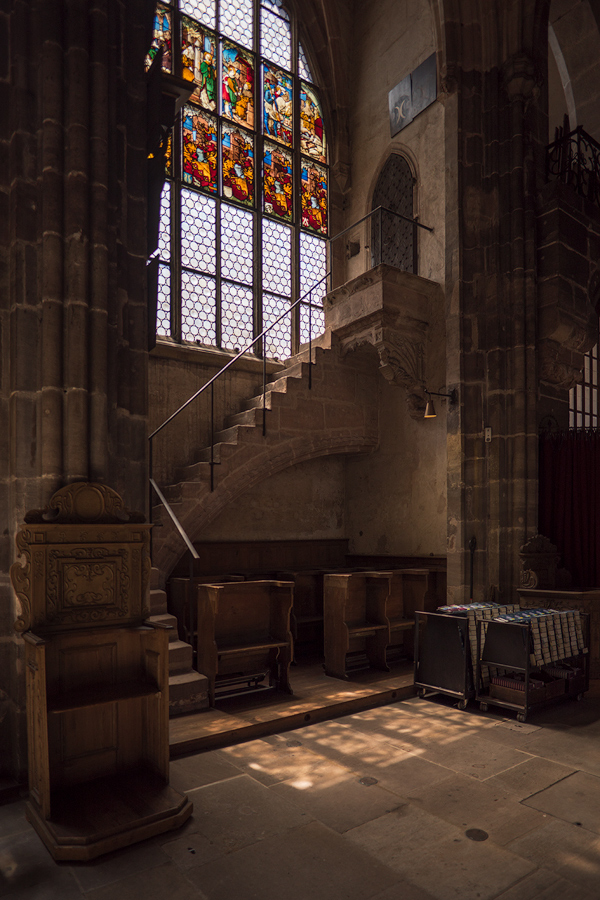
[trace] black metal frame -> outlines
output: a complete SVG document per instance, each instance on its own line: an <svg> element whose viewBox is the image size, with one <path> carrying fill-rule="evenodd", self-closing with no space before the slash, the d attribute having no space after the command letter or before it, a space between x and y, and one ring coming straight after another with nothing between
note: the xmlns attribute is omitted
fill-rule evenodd
<svg viewBox="0 0 600 900"><path fill-rule="evenodd" d="M496 622L492 620L478 620L477 626L476 689L475 700L480 703L480 708L484 711L491 705L515 711L519 722L524 722L531 710L571 696L566 694L530 703L530 683L531 671L539 667L531 664L531 629L529 623L506 622ZM525 678L522 704L514 703L491 696L483 688L482 665L523 673ZM582 659L585 673L585 692L589 687L590 653L589 655L590 631L589 614L580 613L583 621L584 633L587 652L581 652L577 655ZM500 658L483 658L488 644L492 653L496 653ZM486 628L485 638L482 642L483 628ZM575 657L569 656L564 659L570 659Z"/></svg>
<svg viewBox="0 0 600 900"><path fill-rule="evenodd" d="M568 128L568 117L565 117L565 125L557 130L557 139L547 147L546 162L547 180L558 180L573 187L579 194L600 207L600 144L580 126L570 132Z"/></svg>
<svg viewBox="0 0 600 900"><path fill-rule="evenodd" d="M435 612L415 611L414 684L420 697L427 697L440 693L459 700L459 708L465 709L468 701L475 696L467 616L458 616ZM427 638L427 623L431 623L434 634ZM426 678L429 664L429 671L434 677Z"/></svg>

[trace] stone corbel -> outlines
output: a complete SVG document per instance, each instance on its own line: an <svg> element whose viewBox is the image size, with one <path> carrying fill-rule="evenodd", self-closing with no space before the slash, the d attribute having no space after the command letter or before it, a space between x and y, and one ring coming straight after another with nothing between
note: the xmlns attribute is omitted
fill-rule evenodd
<svg viewBox="0 0 600 900"><path fill-rule="evenodd" d="M375 338L374 345L378 352L380 363L380 371L384 378L391 383L405 388L408 394L407 402L411 416L421 419L425 408L425 384L424 380L425 358L424 342L416 342L399 335L388 335L384 338L384 329L375 332Z"/></svg>

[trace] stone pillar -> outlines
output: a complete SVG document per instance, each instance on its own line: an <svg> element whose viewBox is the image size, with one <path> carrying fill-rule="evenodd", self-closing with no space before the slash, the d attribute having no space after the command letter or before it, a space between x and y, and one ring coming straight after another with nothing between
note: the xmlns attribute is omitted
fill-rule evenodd
<svg viewBox="0 0 600 900"><path fill-rule="evenodd" d="M7 572L14 555L14 536L28 509L45 506L53 492L69 482L82 479L104 482L122 494L129 508L145 508L146 488L147 355L145 258L146 254L146 96L144 60L151 33L153 2L146 0L10 0L0 9L0 35L10 35L10 45L0 53L0 314L2 364L0 403L10 427L0 455L2 503L2 559L0 593L0 768L18 776L25 769L21 651L20 640L11 638L9 624L15 613Z"/></svg>
<svg viewBox="0 0 600 900"><path fill-rule="evenodd" d="M537 530L537 476L536 263L535 197L545 170L543 154L547 132L542 87L546 63L548 3L528 0L489 5L462 0L445 4L446 90L455 95L455 144L447 149L458 171L456 231L453 242L449 231L448 280L448 387L459 387L460 409L448 418L449 595L458 602L469 597L469 541L475 536L474 599L484 600L492 586L503 600L515 599L519 580L519 547ZM484 428L491 427L491 443L484 440Z"/></svg>

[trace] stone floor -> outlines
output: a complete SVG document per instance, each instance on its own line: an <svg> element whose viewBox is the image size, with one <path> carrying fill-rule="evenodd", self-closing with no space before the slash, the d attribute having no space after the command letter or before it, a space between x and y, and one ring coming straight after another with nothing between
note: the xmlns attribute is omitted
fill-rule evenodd
<svg viewBox="0 0 600 900"><path fill-rule="evenodd" d="M0 898L36 900L282 900L493 900L599 900L600 888L600 682L595 682L582 702L563 703L535 715L525 725L497 710L482 714L476 708L461 712L446 698L409 700L243 744L179 759L171 765L173 786L188 792L194 803L194 817L181 829L89 863L55 863L25 819L22 801L0 807Z"/></svg>

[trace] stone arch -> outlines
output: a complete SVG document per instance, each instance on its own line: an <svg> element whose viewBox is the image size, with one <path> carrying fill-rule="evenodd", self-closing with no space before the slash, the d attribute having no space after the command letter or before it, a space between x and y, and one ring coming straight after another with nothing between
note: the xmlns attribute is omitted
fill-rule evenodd
<svg viewBox="0 0 600 900"><path fill-rule="evenodd" d="M304 436L267 447L248 458L245 464L234 467L212 493L201 493L196 500L187 504L180 517L181 524L192 542L199 540L206 536L204 532L217 516L249 490L268 478L298 464L326 456L367 453L377 448L377 436L357 430L355 434L340 434L329 432L315 433L308 438ZM171 528L168 534L153 550L153 565L159 569L163 583L182 556L181 537Z"/></svg>

